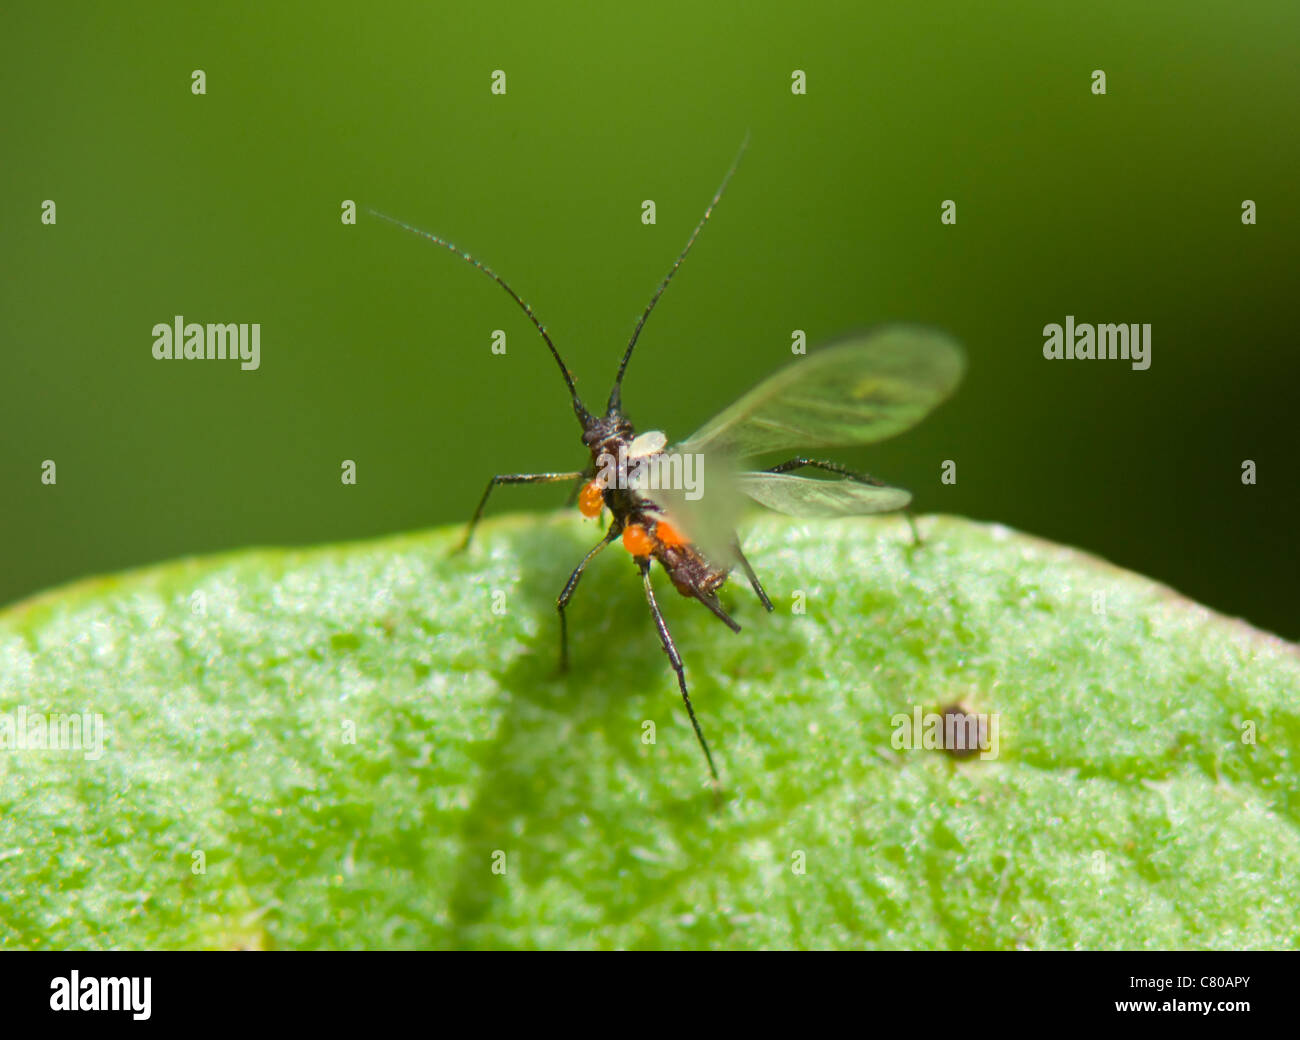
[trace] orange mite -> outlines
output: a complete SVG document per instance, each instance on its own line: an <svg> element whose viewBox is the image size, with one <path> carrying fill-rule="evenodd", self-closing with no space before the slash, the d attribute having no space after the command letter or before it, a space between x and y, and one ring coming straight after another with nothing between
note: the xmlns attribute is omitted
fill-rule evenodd
<svg viewBox="0 0 1300 1040"><path fill-rule="evenodd" d="M593 518L599 516L604 507L603 487L596 481L591 481L583 486L579 495L578 503L580 511L584 517Z"/></svg>
<svg viewBox="0 0 1300 1040"><path fill-rule="evenodd" d="M635 557L647 557L651 555L654 545L654 540L644 526L637 524L630 524L623 530L623 546Z"/></svg>
<svg viewBox="0 0 1300 1040"><path fill-rule="evenodd" d="M629 524L623 532L623 545L634 557L647 557L653 554L656 548L677 548L687 545L686 540L678 530L666 521L660 520L655 523L653 533L641 524Z"/></svg>
<svg viewBox="0 0 1300 1040"><path fill-rule="evenodd" d="M686 544L686 540L677 529L666 521L661 520L656 523L655 530L655 536L661 545L666 548L677 548Z"/></svg>

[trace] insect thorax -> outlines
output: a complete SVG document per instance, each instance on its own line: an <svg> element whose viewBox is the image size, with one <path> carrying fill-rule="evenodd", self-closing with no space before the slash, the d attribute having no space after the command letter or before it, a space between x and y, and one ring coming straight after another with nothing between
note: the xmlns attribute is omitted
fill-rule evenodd
<svg viewBox="0 0 1300 1040"><path fill-rule="evenodd" d="M592 453L592 479L587 487L599 490L600 498L625 534L625 546L636 555L654 556L664 568L677 590L684 595L711 595L726 582L731 567L713 564L668 521L665 509L657 502L653 483L649 489L638 488L631 477L636 468L664 454L667 436L658 430L637 435L631 422L618 415L610 415L591 420L582 438Z"/></svg>
<svg viewBox="0 0 1300 1040"><path fill-rule="evenodd" d="M652 491L660 486L652 479L647 479L646 465L653 467L664 454L667 437L660 431L651 431L637 435L632 424L625 419L615 416L596 420L583 436L592 453L592 483L602 489L605 504L621 523L652 521L664 512Z"/></svg>
<svg viewBox="0 0 1300 1040"><path fill-rule="evenodd" d="M626 449L635 436L635 430L631 422L616 413L600 417L593 417L584 430L583 441L592 453L594 465L602 453L617 455L620 444Z"/></svg>

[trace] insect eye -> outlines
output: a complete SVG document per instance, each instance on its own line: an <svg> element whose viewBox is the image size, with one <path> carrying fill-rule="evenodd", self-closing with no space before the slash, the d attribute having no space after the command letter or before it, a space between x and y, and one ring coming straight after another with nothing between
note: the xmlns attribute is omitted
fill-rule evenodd
<svg viewBox="0 0 1300 1040"><path fill-rule="evenodd" d="M674 548L683 546L686 540L678 530L666 521L659 521L655 528L655 536L662 545L667 548Z"/></svg>
<svg viewBox="0 0 1300 1040"><path fill-rule="evenodd" d="M653 547L653 542L650 535L642 525L632 524L625 528L623 535L623 545L634 557L645 557L651 555Z"/></svg>
<svg viewBox="0 0 1300 1040"><path fill-rule="evenodd" d="M604 507L603 488L597 481L589 481L580 491L578 503L581 514L589 518L599 516Z"/></svg>

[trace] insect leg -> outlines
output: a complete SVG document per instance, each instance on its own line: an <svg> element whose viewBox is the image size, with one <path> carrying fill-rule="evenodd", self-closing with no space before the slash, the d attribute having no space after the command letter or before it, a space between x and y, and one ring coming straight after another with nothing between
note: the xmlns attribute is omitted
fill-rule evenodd
<svg viewBox="0 0 1300 1040"><path fill-rule="evenodd" d="M739 633L742 627L730 617L722 606L716 594L697 590L692 593L694 598L698 600L734 632Z"/></svg>
<svg viewBox="0 0 1300 1040"><path fill-rule="evenodd" d="M464 551L468 547L474 531L481 518L487 501L493 489L500 484L519 484L554 483L579 479L583 474L579 472L565 472L563 473L517 474L497 475L490 480L468 526L464 539L456 551Z"/></svg>
<svg viewBox="0 0 1300 1040"><path fill-rule="evenodd" d="M763 606L770 613L774 608L761 583L749 562L742 552L738 541L733 541L732 548L738 561L741 565L749 582Z"/></svg>
<svg viewBox="0 0 1300 1040"><path fill-rule="evenodd" d="M922 540L916 522L910 509L904 507L903 512L909 524L913 538L913 542L914 546L921 546Z"/></svg>
<svg viewBox="0 0 1300 1040"><path fill-rule="evenodd" d="M576 502L581 489L593 474L591 470L588 470L579 475L579 479L575 482L568 495L565 502L566 507L572 507Z"/></svg>
<svg viewBox="0 0 1300 1040"><path fill-rule="evenodd" d="M567 626L565 610L575 591L587 564L602 550L621 533L621 525L615 522L600 542L589 551L570 576L557 599L557 609L560 620L560 670L564 673L568 668L567 637Z"/></svg>
<svg viewBox="0 0 1300 1040"><path fill-rule="evenodd" d="M660 636L662 645L676 674L679 686L692 724L699 743L705 755L714 783L720 781L714 764L710 750L695 715L688 691L682 662L655 597L650 578L650 564L648 559L638 559L638 565L643 578L645 593Z"/></svg>
<svg viewBox="0 0 1300 1040"><path fill-rule="evenodd" d="M867 474L862 474L851 470L835 462L801 457L797 457L765 471L772 473L785 473L804 467L815 468L847 477L861 483L877 486L884 486L883 482ZM920 546L921 540L917 526L910 510L906 508L901 510L905 516L911 529L915 545Z"/></svg>

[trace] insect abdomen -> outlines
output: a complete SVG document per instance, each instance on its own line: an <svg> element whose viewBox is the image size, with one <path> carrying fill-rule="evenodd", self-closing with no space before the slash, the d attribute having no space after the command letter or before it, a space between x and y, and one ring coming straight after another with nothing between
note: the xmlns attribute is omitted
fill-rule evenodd
<svg viewBox="0 0 1300 1040"><path fill-rule="evenodd" d="M728 577L728 570L716 568L691 546L685 544L677 546L663 546L655 554L656 558L668 574L674 586L681 595L694 596L699 592L711 594L724 585Z"/></svg>

